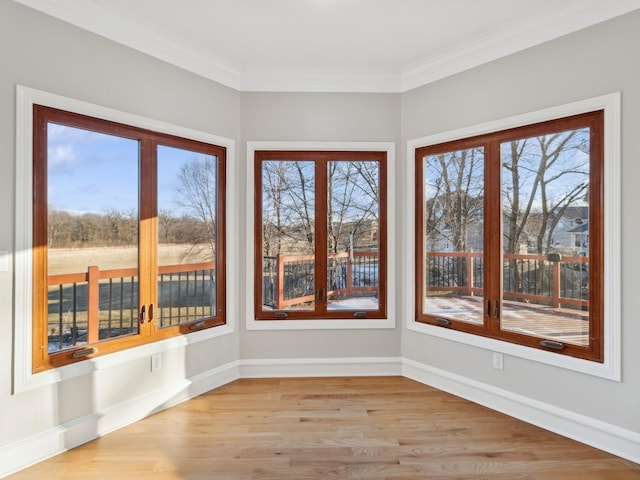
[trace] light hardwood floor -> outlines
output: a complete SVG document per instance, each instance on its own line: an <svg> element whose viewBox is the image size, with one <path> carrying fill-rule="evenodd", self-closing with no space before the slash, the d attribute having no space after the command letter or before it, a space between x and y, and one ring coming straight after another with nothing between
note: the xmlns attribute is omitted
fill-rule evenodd
<svg viewBox="0 0 640 480"><path fill-rule="evenodd" d="M298 480L321 479L458 479L621 480L640 479L640 466L402 377L350 377L346 378L282 379L241 379L8 477L12 479L133 479Z"/></svg>

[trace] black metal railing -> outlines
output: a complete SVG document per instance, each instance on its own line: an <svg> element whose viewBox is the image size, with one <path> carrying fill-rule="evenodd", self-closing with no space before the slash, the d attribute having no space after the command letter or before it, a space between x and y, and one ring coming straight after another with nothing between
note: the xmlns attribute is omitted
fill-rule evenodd
<svg viewBox="0 0 640 480"><path fill-rule="evenodd" d="M74 346L120 336L139 333L139 283L137 269L100 270L95 266L90 266L88 272L48 276L48 351L52 352L66 349ZM214 316L217 310L215 271L212 263L162 266L158 268L156 314L160 328L176 325Z"/></svg>

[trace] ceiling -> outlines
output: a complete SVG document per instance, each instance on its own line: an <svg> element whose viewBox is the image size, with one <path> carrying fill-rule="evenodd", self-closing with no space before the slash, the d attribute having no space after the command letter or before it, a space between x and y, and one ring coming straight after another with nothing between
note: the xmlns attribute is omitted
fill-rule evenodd
<svg viewBox="0 0 640 480"><path fill-rule="evenodd" d="M288 91L403 92L640 8L640 0L13 0L57 18L241 91Z"/></svg>

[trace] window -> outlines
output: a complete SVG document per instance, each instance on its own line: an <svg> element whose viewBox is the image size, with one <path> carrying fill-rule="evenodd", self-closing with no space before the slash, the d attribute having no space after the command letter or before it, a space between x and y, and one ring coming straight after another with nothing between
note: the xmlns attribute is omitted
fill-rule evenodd
<svg viewBox="0 0 640 480"><path fill-rule="evenodd" d="M254 311L256 320L333 319L385 319L387 306L386 169L387 152L329 151L258 151L254 155L255 188Z"/></svg>
<svg viewBox="0 0 640 480"><path fill-rule="evenodd" d="M162 339L225 324L225 148L210 144L34 104L33 121L33 350L32 369L36 372Z"/></svg>
<svg viewBox="0 0 640 480"><path fill-rule="evenodd" d="M600 110L544 122L420 147L415 150L416 174L416 321L597 362L604 362L604 255L604 112Z"/></svg>

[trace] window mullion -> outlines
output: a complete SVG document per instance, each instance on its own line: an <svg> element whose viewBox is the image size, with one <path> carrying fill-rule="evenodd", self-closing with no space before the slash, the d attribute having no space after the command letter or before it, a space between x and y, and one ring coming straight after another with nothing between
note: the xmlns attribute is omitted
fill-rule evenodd
<svg viewBox="0 0 640 480"><path fill-rule="evenodd" d="M485 214L484 249L484 327L492 334L498 334L500 330L500 323L502 307L502 237L503 233L501 197L501 176L500 143L495 140L490 140L485 145L485 189L484 210Z"/></svg>
<svg viewBox="0 0 640 480"><path fill-rule="evenodd" d="M141 316L140 335L149 335L156 331L155 314L157 310L157 259L157 161L156 157L157 143L144 137L140 143L140 198L139 239L138 243L139 259L138 277L139 281L139 307Z"/></svg>
<svg viewBox="0 0 640 480"><path fill-rule="evenodd" d="M327 280L328 223L327 222L329 196L328 185L328 160L324 157L316 160L315 167L315 175L316 179L315 186L315 211L314 242L315 264L315 298L316 296L315 309L316 313L323 315L327 313L327 293L328 289Z"/></svg>

